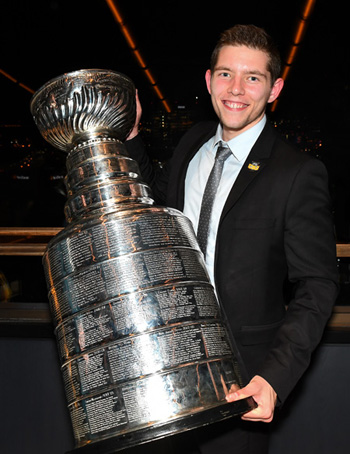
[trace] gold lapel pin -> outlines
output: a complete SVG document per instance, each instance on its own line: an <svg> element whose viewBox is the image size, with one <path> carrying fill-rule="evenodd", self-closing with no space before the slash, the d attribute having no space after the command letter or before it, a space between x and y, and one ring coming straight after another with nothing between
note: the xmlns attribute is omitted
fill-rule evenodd
<svg viewBox="0 0 350 454"><path fill-rule="evenodd" d="M255 171L259 170L260 166L260 163L258 162L251 161L253 162L249 163L248 168L250 170Z"/></svg>

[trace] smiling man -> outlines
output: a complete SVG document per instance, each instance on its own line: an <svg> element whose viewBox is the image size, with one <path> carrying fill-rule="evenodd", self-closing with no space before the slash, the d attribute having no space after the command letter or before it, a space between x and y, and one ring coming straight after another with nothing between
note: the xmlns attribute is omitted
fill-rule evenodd
<svg viewBox="0 0 350 454"><path fill-rule="evenodd" d="M223 47L218 55L218 59L213 69L207 71L206 76L207 87L211 97L213 106L223 128L222 137L226 142L250 128L263 119L267 103L271 103L277 98L283 87L283 80L279 78L273 81L272 76L268 69L268 55L260 50L252 49L245 46L229 46Z"/></svg>
<svg viewBox="0 0 350 454"><path fill-rule="evenodd" d="M253 395L258 407L245 415L194 431L188 437L196 442L191 452L206 454L266 454L268 450L268 432L276 407L285 401L310 363L311 354L319 343L338 292L335 245L326 170L321 162L295 149L281 138L265 116L266 106L277 98L283 87L283 81L280 77L280 59L273 42L263 29L250 25L237 25L223 33L212 55L211 68L206 74L206 82L219 122L203 122L193 127L181 140L168 164L157 175L152 166L135 127L127 142L130 155L139 162L144 179L151 185L158 202L181 210L191 219L204 255L208 271L220 303L224 309L233 334L250 377L249 382L243 389L228 394L227 400L232 401ZM293 292L287 300L284 291L287 282L292 284ZM171 437L173 444L181 442L181 438ZM183 445L180 452L189 452L188 445ZM213 193L215 185L215 198L208 197L208 192Z"/></svg>

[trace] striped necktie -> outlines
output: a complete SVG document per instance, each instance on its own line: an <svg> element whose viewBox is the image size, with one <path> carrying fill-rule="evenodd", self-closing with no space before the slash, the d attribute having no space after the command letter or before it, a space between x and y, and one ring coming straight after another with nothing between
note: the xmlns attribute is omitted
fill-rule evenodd
<svg viewBox="0 0 350 454"><path fill-rule="evenodd" d="M205 256L206 253L208 236L209 232L209 227L212 211L212 209L216 194L220 181L225 161L231 154L230 148L226 145L220 144L217 150L215 158L215 162L208 179L203 195L201 209L199 219L197 234L198 243Z"/></svg>

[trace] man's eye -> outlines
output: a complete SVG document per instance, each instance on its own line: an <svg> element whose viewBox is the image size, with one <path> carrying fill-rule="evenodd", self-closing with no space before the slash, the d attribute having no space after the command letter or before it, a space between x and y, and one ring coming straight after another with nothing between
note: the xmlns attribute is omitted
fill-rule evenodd
<svg viewBox="0 0 350 454"><path fill-rule="evenodd" d="M253 82L259 81L259 78L255 76L251 76L250 75L249 80Z"/></svg>

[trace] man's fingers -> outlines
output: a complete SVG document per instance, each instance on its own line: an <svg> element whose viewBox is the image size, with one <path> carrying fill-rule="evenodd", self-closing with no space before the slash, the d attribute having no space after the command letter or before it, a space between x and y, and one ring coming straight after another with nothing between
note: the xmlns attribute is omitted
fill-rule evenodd
<svg viewBox="0 0 350 454"><path fill-rule="evenodd" d="M256 421L271 422L273 418L276 401L276 393L266 380L256 375L245 388L239 389L231 388L225 399L229 402L232 402L243 399L248 397L252 397L258 405L256 408L248 412L242 416L242 419L252 421Z"/></svg>

